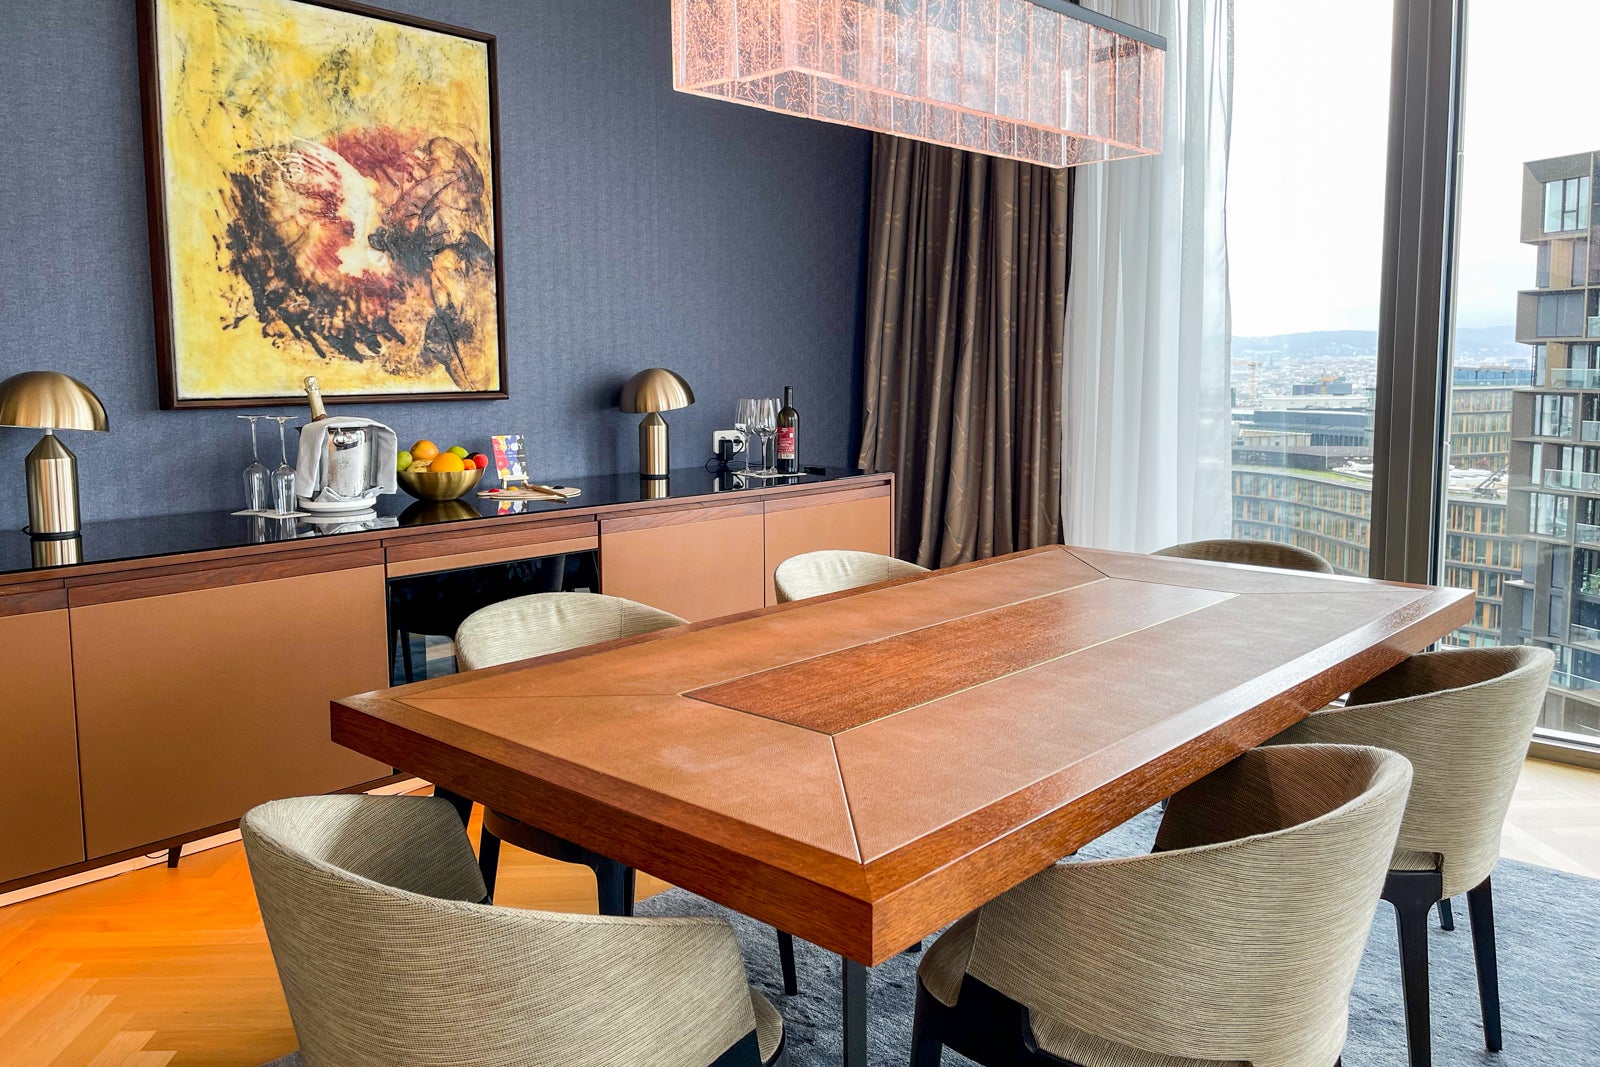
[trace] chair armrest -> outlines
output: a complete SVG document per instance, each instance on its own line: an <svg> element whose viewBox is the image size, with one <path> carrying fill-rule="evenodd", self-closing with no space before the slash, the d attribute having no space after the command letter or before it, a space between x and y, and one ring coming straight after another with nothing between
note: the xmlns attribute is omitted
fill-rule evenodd
<svg viewBox="0 0 1600 1067"><path fill-rule="evenodd" d="M1207 846L1276 831L1305 822L1346 802L1359 790L1359 783L1345 774L1328 773L1329 755L1312 750L1278 747L1269 759L1252 752L1239 757L1171 797L1156 838L1156 850L1167 851Z"/></svg>
<svg viewBox="0 0 1600 1067"><path fill-rule="evenodd" d="M757 1027L744 964L733 930L724 920L705 918L627 918L551 914L500 907L448 903L471 927L470 937L455 942L459 974L492 973L521 978L499 983L491 1003L484 1003L482 990L471 991L483 1013L482 1025L559 1029L562 1063L648 1063L656 1067L704 1067Z"/></svg>

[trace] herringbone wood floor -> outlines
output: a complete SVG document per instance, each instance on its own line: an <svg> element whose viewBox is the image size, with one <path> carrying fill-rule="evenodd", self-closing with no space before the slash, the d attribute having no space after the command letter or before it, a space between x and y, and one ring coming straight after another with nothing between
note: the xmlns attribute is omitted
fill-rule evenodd
<svg viewBox="0 0 1600 1067"><path fill-rule="evenodd" d="M295 1041L258 915L241 846L228 844L184 859L178 870L151 867L0 909L0 1063L8 1067L254 1067L292 1050ZM1504 835L1506 855L1600 877L1600 773L1529 761ZM570 911L593 911L593 877L584 869L554 863L508 848L504 852L498 899L508 905ZM641 878L640 892L660 890L661 883Z"/></svg>

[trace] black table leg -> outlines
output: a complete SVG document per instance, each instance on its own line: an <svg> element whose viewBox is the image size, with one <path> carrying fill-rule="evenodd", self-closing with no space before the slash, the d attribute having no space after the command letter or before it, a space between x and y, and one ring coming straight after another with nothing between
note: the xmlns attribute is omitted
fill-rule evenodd
<svg viewBox="0 0 1600 1067"><path fill-rule="evenodd" d="M867 967L847 958L842 958L843 970L843 1062L846 1067L867 1067L868 1060L867 1045Z"/></svg>

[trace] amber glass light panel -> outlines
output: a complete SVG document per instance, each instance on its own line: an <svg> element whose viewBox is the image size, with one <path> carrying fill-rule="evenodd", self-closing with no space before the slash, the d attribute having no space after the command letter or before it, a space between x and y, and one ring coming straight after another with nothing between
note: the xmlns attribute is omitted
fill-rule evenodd
<svg viewBox="0 0 1600 1067"><path fill-rule="evenodd" d="M673 0L674 82L678 90L785 113L888 133L985 154L1059 167L1159 153L1161 145L1164 55L1161 47L1026 0Z"/></svg>

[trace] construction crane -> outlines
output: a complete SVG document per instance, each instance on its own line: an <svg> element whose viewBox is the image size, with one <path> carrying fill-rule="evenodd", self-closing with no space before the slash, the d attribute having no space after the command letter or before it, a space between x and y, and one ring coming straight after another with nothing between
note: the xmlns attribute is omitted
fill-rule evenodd
<svg viewBox="0 0 1600 1067"><path fill-rule="evenodd" d="M1257 401L1257 369L1260 364L1257 361L1251 360L1249 361L1242 361L1244 366L1247 366L1250 370L1250 402L1253 406Z"/></svg>

